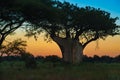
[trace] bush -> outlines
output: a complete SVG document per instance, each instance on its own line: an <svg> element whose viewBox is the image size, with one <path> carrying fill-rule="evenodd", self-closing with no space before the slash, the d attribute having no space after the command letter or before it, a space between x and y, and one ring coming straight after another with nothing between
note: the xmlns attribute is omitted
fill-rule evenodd
<svg viewBox="0 0 120 80"><path fill-rule="evenodd" d="M38 56L34 58L37 59L35 60L42 62L44 62L45 58L42 56Z"/></svg>
<svg viewBox="0 0 120 80"><path fill-rule="evenodd" d="M52 56L46 56L45 61L56 62L61 62L63 60L61 58L55 55L50 55Z"/></svg>
<svg viewBox="0 0 120 80"><path fill-rule="evenodd" d="M21 54L22 61L23 60L25 63L26 68L36 68L37 66L36 60L35 59L33 55L29 53L25 53Z"/></svg>

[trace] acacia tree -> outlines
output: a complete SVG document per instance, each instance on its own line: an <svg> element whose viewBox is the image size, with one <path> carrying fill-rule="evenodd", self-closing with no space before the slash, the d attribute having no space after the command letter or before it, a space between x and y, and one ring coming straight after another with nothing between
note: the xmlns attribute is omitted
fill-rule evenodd
<svg viewBox="0 0 120 80"><path fill-rule="evenodd" d="M24 19L21 13L22 12L18 12L20 11L14 6L13 7L14 3L14 0L9 0L11 1L6 0L2 0L0 3L0 46L1 46L3 42L8 35L12 33L17 29L22 26L23 22L24 24Z"/></svg>
<svg viewBox="0 0 120 80"><path fill-rule="evenodd" d="M64 62L65 61L75 63L80 63L78 62L82 61L82 57L84 48L91 42L96 40L100 38L104 39L109 35L113 36L119 34L119 30L118 27L115 22L119 18L112 18L108 12L98 9L91 7L81 8L75 5L71 4L67 2L62 3L60 2L56 2L56 4L51 5L52 7L56 9L57 10L53 12L58 15L51 15L47 16L51 18L49 19L51 20L47 19L43 21L39 21L39 20L38 16L33 16L36 17L37 18L36 21L36 23L35 23L31 21L31 24L33 24L36 26L32 26L32 29L34 30L27 30L28 34L34 34L34 36L37 32L38 29L38 32L42 30L46 33L47 36L46 37L50 38L57 43L61 50ZM39 11L35 13L38 13L39 15ZM53 18L50 17L53 16ZM33 28L34 27L36 28Z"/></svg>
<svg viewBox="0 0 120 80"><path fill-rule="evenodd" d="M24 48L28 45L26 45L26 41L24 41L21 39L17 39L11 42L7 42L9 43L6 45L4 45L4 46L0 51L1 53L7 55L7 56L14 55L20 55L25 53L25 49L27 48Z"/></svg>

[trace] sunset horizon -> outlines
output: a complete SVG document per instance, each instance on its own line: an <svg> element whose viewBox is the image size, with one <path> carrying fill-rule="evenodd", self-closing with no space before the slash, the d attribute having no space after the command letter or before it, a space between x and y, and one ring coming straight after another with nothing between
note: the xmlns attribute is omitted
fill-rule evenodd
<svg viewBox="0 0 120 80"><path fill-rule="evenodd" d="M6 40L10 41L20 38L26 41L27 41L27 45L28 45L26 50L36 56L40 55L44 56L51 55L57 55L61 57L62 57L62 55L61 51L59 47L54 41L50 42L48 42L44 41L44 36L42 36L40 35L38 39L37 38L37 42L33 37L31 38L24 37L25 33L24 31L18 30L17 30L15 35L9 36ZM106 55L115 57L114 56L120 55L120 46L119 44L120 40L120 36L118 35L115 36L111 37L112 36L108 36L105 40L99 39L95 41L90 43L91 44L88 44L84 51L84 55L91 56L97 55L101 56ZM118 9L119 3L120 1L116 0L113 0L109 1L109 4L108 3L108 1L105 1L101 0L103 1L96 0L92 1L92 0L87 1L73 0L75 1L71 0L58 0L63 2L66 1L67 1L71 3L72 4L76 5L80 7L90 6L98 9L99 7L102 10L109 12L111 15L111 17L116 17L120 18L120 9ZM115 22L117 23L115 24L120 25L120 19Z"/></svg>
<svg viewBox="0 0 120 80"><path fill-rule="evenodd" d="M57 42L52 41L52 40L49 42L45 41L44 37L43 35L39 35L37 40L36 41L34 37L29 37L29 38L25 36L25 31L21 29L22 30L17 30L14 35L12 35L8 36L6 40L8 41L12 41L16 39L20 39L21 38L23 40L27 41L26 51L29 52L35 56L43 56L56 55L60 57L62 57L62 55L61 51L59 47L56 43ZM120 41L120 36L118 35L114 36L108 36L105 40L99 39L90 43L91 44L88 44L86 48L85 48L83 53L85 54L83 55L91 56L91 57L95 55L101 56L105 56L103 55L114 57L120 55L120 45L118 44Z"/></svg>
<svg viewBox="0 0 120 80"><path fill-rule="evenodd" d="M119 9L120 4L120 0L63 0L1 0L0 3L0 80L120 80L120 7Z"/></svg>

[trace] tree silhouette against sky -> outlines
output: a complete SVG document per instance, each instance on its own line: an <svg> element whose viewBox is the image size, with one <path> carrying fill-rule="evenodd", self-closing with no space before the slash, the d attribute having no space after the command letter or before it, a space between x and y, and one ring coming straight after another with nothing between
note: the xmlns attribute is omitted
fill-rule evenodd
<svg viewBox="0 0 120 80"><path fill-rule="evenodd" d="M16 3L13 5L18 5L20 9L20 13L22 13L22 17L26 20L26 24L30 25L26 27L27 36L35 35L34 36L36 39L36 34L41 34L39 33L43 32L47 38L51 39L57 43L61 50L63 59L65 61L73 63L80 63L78 62L82 61L82 57L84 48L91 42L96 40L100 38L103 39L104 39L109 35L113 36L119 34L119 30L118 27L115 22L118 18L117 17L113 18L109 15L111 14L109 13L98 8L98 9L92 7L88 7L82 8L75 5L71 4L68 2L64 2L62 3L58 1L54 0L33 0L35 1L31 0L22 1L24 0L18 1L19 0L14 0ZM18 17L19 17L19 15L15 15ZM19 24L21 22L20 20Z"/></svg>
<svg viewBox="0 0 120 80"><path fill-rule="evenodd" d="M8 35L12 33L17 29L22 26L22 25L24 22L24 18L23 18L21 13L19 12L18 7L17 9L14 5L13 7L14 3L14 2L10 0L11 1L5 0L1 0L0 5L0 47L2 45L5 39Z"/></svg>
<svg viewBox="0 0 120 80"><path fill-rule="evenodd" d="M41 21L39 21L39 16L35 15L33 16L38 19L36 19L36 23L34 25L34 20L33 22L34 26L32 26L33 32L33 33L37 33L37 29L39 33L41 30L46 33L46 37L50 38L57 43L60 48L62 52L63 60L69 62L76 63L80 63L78 62L82 61L82 57L84 48L91 42L96 40L100 38L103 39L104 39L109 35L113 36L119 34L119 30L118 27L115 22L118 18L117 17L113 18L109 15L111 14L107 12L100 9L92 8L94 7L89 7L81 8L75 5L71 4L67 2L64 2L62 3L58 1L57 2L51 5L51 7L53 7L54 12L53 10L54 15L52 15L53 17L51 18L51 15L48 14L49 19L46 18L45 20ZM28 34L30 33L31 35L32 29L28 30ZM34 14L38 13L38 14L40 13L39 10Z"/></svg>

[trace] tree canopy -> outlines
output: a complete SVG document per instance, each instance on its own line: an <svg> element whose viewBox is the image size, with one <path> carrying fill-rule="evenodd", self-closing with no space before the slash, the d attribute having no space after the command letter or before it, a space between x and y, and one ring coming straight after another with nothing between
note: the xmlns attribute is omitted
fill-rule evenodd
<svg viewBox="0 0 120 80"><path fill-rule="evenodd" d="M1 46L6 37L17 29L21 26L22 26L22 25L24 22L25 21L22 15L22 13L17 9L19 8L14 7L16 6L11 5L15 3L13 1L15 0L9 0L11 1L6 0L2 0L0 3L0 46Z"/></svg>
<svg viewBox="0 0 120 80"><path fill-rule="evenodd" d="M119 31L118 27L115 22L118 18L119 17L112 18L109 13L99 8L97 9L98 8L89 7L89 6L84 8L82 7L78 7L77 5L71 4L68 2L62 2L64 3L54 0L32 0L25 0L27 1L21 0L14 0L6 1L8 0L3 0L1 3L1 19L0 17L1 22L1 33L7 28L7 29L10 27L8 27L3 28L5 25L11 26L7 24L10 24L11 22L15 24L21 23L19 22L24 19L29 25L34 26L30 28L30 26L26 28L29 34L33 35L37 32L35 31L40 32L41 30L46 31L47 35L48 33L50 37L55 36L66 38L79 39L80 41L84 46L90 42L99 38L105 39L106 36L111 35L115 35L119 33ZM36 31L34 30L30 30L32 29L36 29ZM6 22L6 24L4 23L4 22ZM7 5L7 9L6 7ZM3 14L4 12L4 16ZM3 23L3 19L4 21ZM2 25L4 24L4 26ZM12 20L13 19L15 20Z"/></svg>
<svg viewBox="0 0 120 80"><path fill-rule="evenodd" d="M114 17L111 17L110 13L100 9L101 8L95 8L87 6L88 7L80 7L76 5L72 4L71 4L68 2L63 2L63 3L57 0L12 0L8 1L6 0L2 0L0 4L0 46L6 37L8 35L13 32L25 23L25 27L27 34L25 35L29 36L33 36L32 35L36 38L36 35L42 33L40 32L44 32L46 37L49 39L51 39L57 43L61 50L65 61L75 62L79 62L81 60L84 48L91 42L96 40L100 38L103 39L104 39L109 35L113 36L119 34L120 34L120 25L119 27L116 23L116 19L117 21L118 17L112 18Z"/></svg>
<svg viewBox="0 0 120 80"><path fill-rule="evenodd" d="M50 17L50 20L48 20L48 19L43 22L39 21L34 25L37 26L37 30L42 29L46 31L46 33L48 33L50 37L57 36L63 38L79 39L81 43L85 46L90 42L95 40L99 38L105 39L108 35L114 35L119 34L119 30L118 27L115 22L119 18L117 17L114 18L109 15L111 14L103 10L99 9L101 8L96 9L98 8L88 7L90 6L83 8L79 7L75 5L71 4L67 2L64 2L62 3L58 1L53 5L54 10L57 10L53 13L58 15L51 15L55 17L48 16ZM53 18L57 21L54 22L50 22L54 19ZM37 15L33 17L37 17L35 18L39 17ZM39 11L35 12L38 13L39 13Z"/></svg>
<svg viewBox="0 0 120 80"><path fill-rule="evenodd" d="M36 9L32 9L33 14L37 14L39 15L34 15L34 18L28 15L26 15L24 16L31 18L28 20L31 20L30 25L31 23L31 27L26 28L27 34L29 36L34 35L36 39L36 34L41 34L39 33L44 32L46 37L49 39L47 40L51 39L57 43L61 50L64 62L65 61L75 63L80 63L78 62L82 61L82 57L84 48L91 42L96 40L100 38L104 39L109 35L113 36L119 34L119 27L116 23L117 17L114 18L110 16L110 13L100 9L101 8L96 9L98 8L89 7L89 6L84 8L82 7L78 7L77 5L71 4L68 2L64 2L62 3L58 1L53 1L54 3L49 6L45 11L43 9L43 11L39 8L37 6L37 12ZM40 17L41 11L42 11L44 16L42 15L44 17ZM27 10L28 13L31 13L31 11ZM47 11L47 15L45 14ZM45 6L47 6L46 4Z"/></svg>

